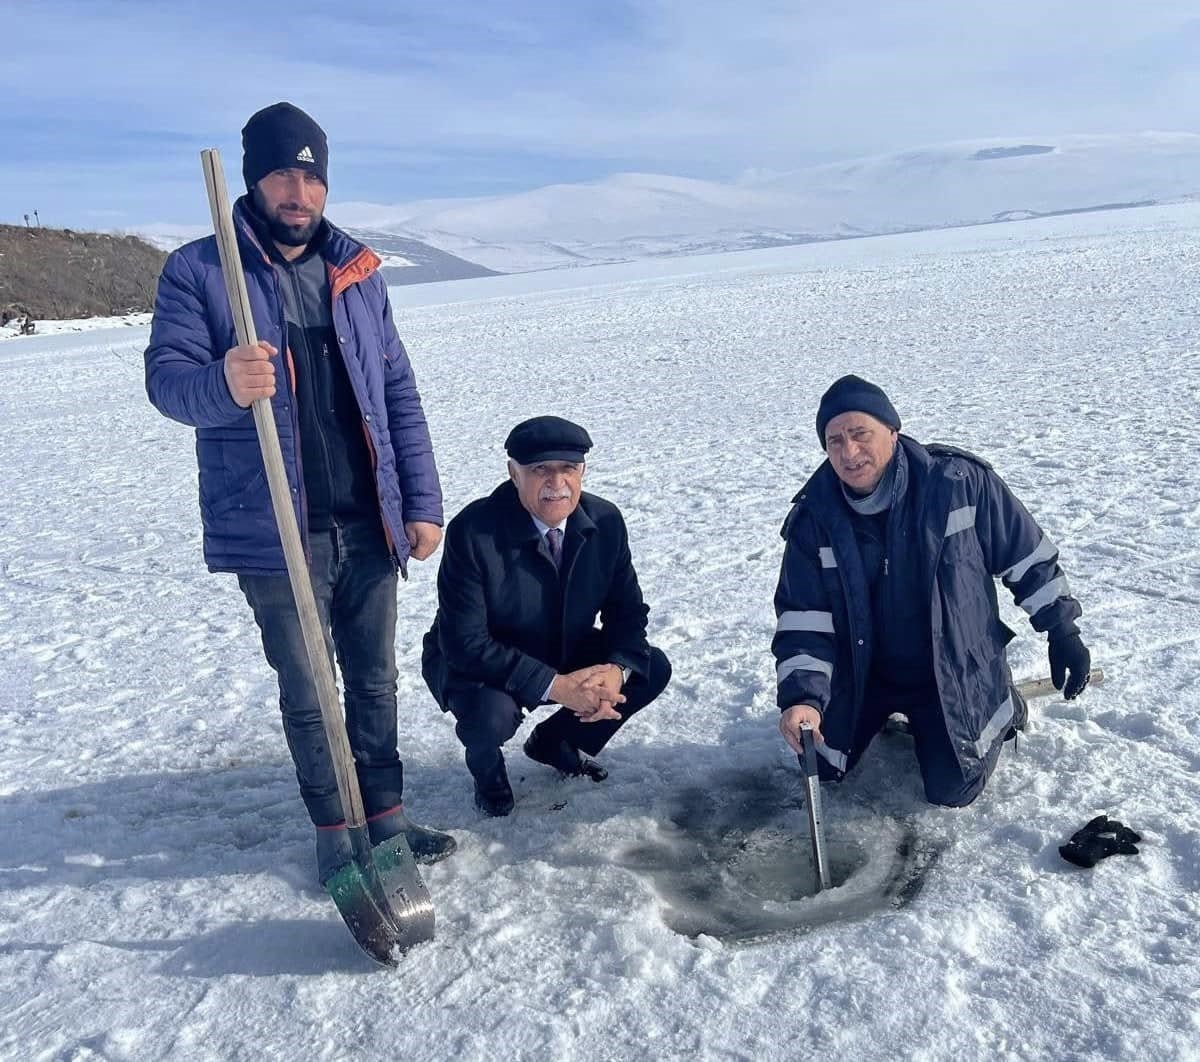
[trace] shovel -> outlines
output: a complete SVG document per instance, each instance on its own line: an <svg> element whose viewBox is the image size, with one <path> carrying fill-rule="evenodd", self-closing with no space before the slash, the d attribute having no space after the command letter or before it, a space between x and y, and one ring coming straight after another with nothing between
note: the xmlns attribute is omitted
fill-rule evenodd
<svg viewBox="0 0 1200 1062"><path fill-rule="evenodd" d="M803 772L813 857L816 892L830 888L831 884L825 846L823 815L819 781L817 752L811 727L804 726L801 730L802 753L799 758Z"/></svg>
<svg viewBox="0 0 1200 1062"><path fill-rule="evenodd" d="M1037 698L1054 695L1059 692L1049 676L1017 683L1016 688L1019 694L1027 700ZM1097 686L1103 683L1105 676L1104 671L1100 668L1094 668L1089 672L1088 685Z"/></svg>
<svg viewBox="0 0 1200 1062"><path fill-rule="evenodd" d="M818 772L818 762L814 736L810 728L805 727L801 729L802 753L798 758L802 767L812 847L816 892L830 888L830 881L824 834L823 815ZM1049 676L1020 683L1016 687L1023 698L1030 699L1052 695L1058 692ZM1102 668L1095 668L1089 674L1089 684L1100 685L1105 677Z"/></svg>
<svg viewBox="0 0 1200 1062"><path fill-rule="evenodd" d="M402 831L372 850L357 778L300 536L269 398L254 400L252 408L276 519L337 780L338 789L354 853L352 861L340 868L324 885L361 948L376 961L393 967L398 961L398 954L434 936L434 910ZM224 277L239 345L254 345L257 340L219 152L210 148L200 154Z"/></svg>

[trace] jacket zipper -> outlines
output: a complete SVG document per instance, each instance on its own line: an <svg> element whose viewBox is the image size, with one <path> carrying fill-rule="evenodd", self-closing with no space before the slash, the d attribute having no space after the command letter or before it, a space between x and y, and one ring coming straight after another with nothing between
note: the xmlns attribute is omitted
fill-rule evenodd
<svg viewBox="0 0 1200 1062"><path fill-rule="evenodd" d="M314 425L325 459L325 475L331 507L334 500L335 486L333 481L331 453L325 431L322 426L323 410L319 408L319 400L323 397L316 386L319 369L317 359L318 355L310 345L303 296L294 266L287 264L286 269L297 304L297 314L300 320L301 339L308 353L308 362L309 370L312 375L314 405L318 407L314 411ZM323 355L328 358L328 350ZM331 521L333 516L331 511L330 515Z"/></svg>
<svg viewBox="0 0 1200 1062"><path fill-rule="evenodd" d="M311 566L312 560L309 538L307 503L304 481L297 408L298 393L295 369L287 339L287 324L279 278L269 259L265 259L276 288L276 301L280 309L280 321L284 356L281 360L289 382L287 407L296 457L296 501L297 519L306 558Z"/></svg>
<svg viewBox="0 0 1200 1062"><path fill-rule="evenodd" d="M862 694L859 689L860 677L864 673L860 663L860 641L853 627L853 610L843 566L839 561L837 567L838 579L841 586L847 621L851 624L850 639L851 664L853 672L853 682L855 693L855 699L859 704L861 709ZM853 735L851 734L847 748L841 751L848 757L853 753ZM833 538L832 529L828 529L831 544L829 548L833 551ZM833 692L831 678L830 683L830 697ZM862 685L865 692L865 676ZM856 717L854 726L858 726Z"/></svg>

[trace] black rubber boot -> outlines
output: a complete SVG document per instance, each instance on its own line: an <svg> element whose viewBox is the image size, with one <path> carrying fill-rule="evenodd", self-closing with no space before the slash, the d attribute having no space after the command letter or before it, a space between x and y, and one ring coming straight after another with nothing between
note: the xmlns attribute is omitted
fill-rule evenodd
<svg viewBox="0 0 1200 1062"><path fill-rule="evenodd" d="M368 830L372 846L378 845L402 831L415 860L419 863L434 863L451 855L457 849L457 842L450 834L417 824L408 819L402 806L374 816L368 820Z"/></svg>
<svg viewBox="0 0 1200 1062"><path fill-rule="evenodd" d="M354 856L352 841L345 823L341 823L334 826L316 827L316 852L319 882L322 886L343 866L353 860Z"/></svg>

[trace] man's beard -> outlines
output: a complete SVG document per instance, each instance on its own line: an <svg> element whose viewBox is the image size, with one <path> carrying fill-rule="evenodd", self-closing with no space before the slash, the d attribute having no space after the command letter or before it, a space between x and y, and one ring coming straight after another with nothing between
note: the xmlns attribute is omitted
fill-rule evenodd
<svg viewBox="0 0 1200 1062"><path fill-rule="evenodd" d="M254 204L257 212L265 223L271 237L276 243L292 247L304 247L311 241L324 217L319 213L302 225L286 225L276 217L270 214L257 189L254 190Z"/></svg>

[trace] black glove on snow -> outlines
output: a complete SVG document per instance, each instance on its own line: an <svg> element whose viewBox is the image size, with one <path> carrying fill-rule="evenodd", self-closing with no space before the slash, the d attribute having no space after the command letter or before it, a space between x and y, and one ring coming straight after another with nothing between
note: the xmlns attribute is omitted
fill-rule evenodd
<svg viewBox="0 0 1200 1062"><path fill-rule="evenodd" d="M1055 689L1063 691L1064 699L1069 701L1077 697L1088 684L1091 662L1090 653L1077 632L1068 635L1057 637L1051 636L1049 643L1049 660L1052 683Z"/></svg>
<svg viewBox="0 0 1200 1062"><path fill-rule="evenodd" d="M1140 835L1118 821L1099 815L1074 834L1068 843L1059 847L1060 854L1067 861L1082 868L1092 868L1099 860L1115 854L1135 855L1139 853L1136 844L1142 840Z"/></svg>

